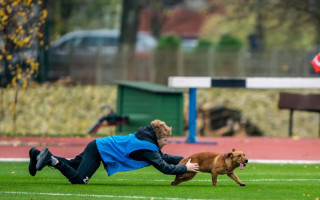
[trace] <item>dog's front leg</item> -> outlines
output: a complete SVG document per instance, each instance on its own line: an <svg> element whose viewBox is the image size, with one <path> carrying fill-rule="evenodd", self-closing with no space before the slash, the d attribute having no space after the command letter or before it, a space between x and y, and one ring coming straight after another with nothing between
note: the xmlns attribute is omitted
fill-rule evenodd
<svg viewBox="0 0 320 200"><path fill-rule="evenodd" d="M216 171L212 170L211 175L212 173L212 182L213 186L218 186L217 183L217 179L218 173Z"/></svg>
<svg viewBox="0 0 320 200"><path fill-rule="evenodd" d="M241 181L233 171L232 173L228 174L228 176L238 183L240 186L246 186L246 184Z"/></svg>

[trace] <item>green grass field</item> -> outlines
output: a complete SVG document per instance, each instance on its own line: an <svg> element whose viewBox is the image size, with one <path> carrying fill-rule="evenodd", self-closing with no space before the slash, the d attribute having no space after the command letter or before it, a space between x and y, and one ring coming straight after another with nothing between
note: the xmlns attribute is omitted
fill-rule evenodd
<svg viewBox="0 0 320 200"><path fill-rule="evenodd" d="M38 199L53 200L66 199L70 200L93 199L160 199L164 200L187 199L244 199L248 200L255 199L270 199L274 200L283 199L308 199L319 200L320 196L320 165L314 164L307 165L279 164L248 164L246 168L241 171L237 169L236 173L242 181L246 183L247 187L240 187L235 182L225 175L218 176L218 187L211 186L211 178L210 174L200 173L192 180L176 186L169 185L175 176L164 175L151 167L129 172L121 172L108 177L102 166L98 170L91 179L87 185L73 185L56 170L46 167L34 177L29 176L27 168L28 162L0 162L0 200L18 200L25 199L40 200Z"/></svg>

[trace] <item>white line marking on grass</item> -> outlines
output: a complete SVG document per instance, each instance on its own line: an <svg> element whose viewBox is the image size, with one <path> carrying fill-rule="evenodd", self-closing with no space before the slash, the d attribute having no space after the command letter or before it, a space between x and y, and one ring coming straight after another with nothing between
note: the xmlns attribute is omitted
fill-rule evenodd
<svg viewBox="0 0 320 200"><path fill-rule="evenodd" d="M249 159L249 164L252 163L270 164L320 164L320 160L279 160L261 159ZM29 158L0 158L0 162L29 162Z"/></svg>
<svg viewBox="0 0 320 200"><path fill-rule="evenodd" d="M301 181L299 182L308 181L320 181L320 179L251 179L253 180L248 180L246 181L253 182L286 182Z"/></svg>
<svg viewBox="0 0 320 200"><path fill-rule="evenodd" d="M106 195L88 194L79 194L61 193L41 193L27 192L9 191L3 191L5 192L0 191L0 194L5 194L24 195L33 195L52 196L65 196L82 197L101 198L114 198L133 199L153 199L172 200L207 200L205 199L199 199L183 198L179 198L161 197L156 197L138 196L126 196L110 195ZM215 199L218 200L220 199Z"/></svg>

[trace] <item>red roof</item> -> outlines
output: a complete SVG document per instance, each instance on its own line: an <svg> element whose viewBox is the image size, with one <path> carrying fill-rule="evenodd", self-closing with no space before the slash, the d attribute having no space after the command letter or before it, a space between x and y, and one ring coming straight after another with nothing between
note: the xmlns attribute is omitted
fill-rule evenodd
<svg viewBox="0 0 320 200"><path fill-rule="evenodd" d="M207 13L201 13L196 11L188 10L174 10L169 16L168 14L162 18L164 23L163 24L161 30L161 34L167 34L172 33L177 34L183 37L197 37L199 34L202 25L207 16ZM152 11L150 10L143 10L140 14L140 21L139 30L142 31L151 32L151 23Z"/></svg>

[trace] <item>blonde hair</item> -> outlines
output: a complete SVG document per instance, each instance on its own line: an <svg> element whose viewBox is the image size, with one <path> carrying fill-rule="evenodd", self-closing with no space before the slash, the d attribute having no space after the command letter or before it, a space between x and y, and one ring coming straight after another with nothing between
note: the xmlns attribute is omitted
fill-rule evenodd
<svg viewBox="0 0 320 200"><path fill-rule="evenodd" d="M155 132L158 140L166 137L170 137L171 135L172 128L167 126L165 122L157 119L153 121L152 120L151 124L153 128L153 129Z"/></svg>

